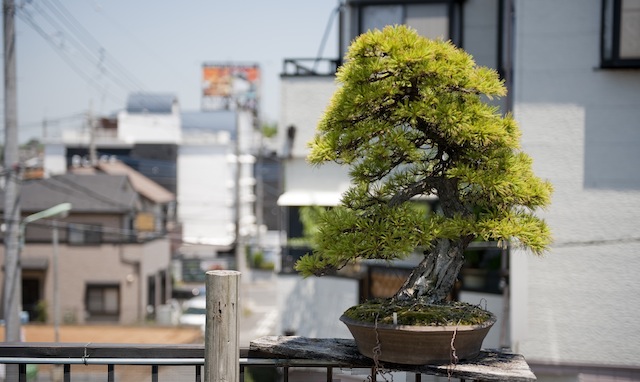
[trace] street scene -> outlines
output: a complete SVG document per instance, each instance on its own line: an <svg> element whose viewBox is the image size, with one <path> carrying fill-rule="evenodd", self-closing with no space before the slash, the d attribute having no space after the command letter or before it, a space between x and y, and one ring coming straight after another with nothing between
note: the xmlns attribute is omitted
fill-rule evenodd
<svg viewBox="0 0 640 382"><path fill-rule="evenodd" d="M178 324L181 312L176 312L177 321L170 325L157 325L153 322L146 324L128 326L114 325L90 325L86 326L72 325L61 325L60 330L60 341L74 343L94 342L99 343L113 343L204 344L203 328L199 325ZM276 331L277 321L277 293L275 275L268 273L257 277L252 281L242 285L241 292L241 301L238 313L240 332L239 342L241 347L248 347L251 340L260 337L270 335L279 335ZM30 342L54 342L54 326L45 324L32 324L23 326L24 340ZM0 339L4 340L4 333L0 333ZM202 321L205 318L202 312Z"/></svg>
<svg viewBox="0 0 640 382"><path fill-rule="evenodd" d="M640 268L640 38L640 0L361 0L181 2L103 0L3 0L3 55L0 149L0 381L316 381L400 381L640 382L640 331L632 324L640 312L636 269Z"/></svg>

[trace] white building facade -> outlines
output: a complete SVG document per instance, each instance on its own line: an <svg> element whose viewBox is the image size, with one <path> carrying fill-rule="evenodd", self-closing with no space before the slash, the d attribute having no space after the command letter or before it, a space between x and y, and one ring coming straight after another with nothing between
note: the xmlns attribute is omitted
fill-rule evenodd
<svg viewBox="0 0 640 382"><path fill-rule="evenodd" d="M557 364L567 381L584 380L590 372L576 379L575 366L612 367L610 374L638 381L640 364L640 333L632 319L640 314L640 295L637 291L636 269L640 267L640 171L640 81L640 69L603 68L600 56L602 0L574 1L516 1L515 6L515 56L513 94L515 115L523 131L523 149L532 155L536 174L553 182L555 189L552 205L544 214L554 234L555 242L547 255L540 259L513 250L511 259L512 311L512 345L514 350L523 353L529 361L548 369ZM640 1L608 2L629 6L625 11L635 42L635 58L640 57ZM632 368L635 373L626 374L616 368Z"/></svg>
<svg viewBox="0 0 640 382"><path fill-rule="evenodd" d="M255 202L253 167L256 158L251 154L254 135L252 112L243 110L214 111L190 114L185 122L178 157L178 192L179 218L182 223L183 239L184 244L217 246L221 248L230 247L235 243L236 233L235 225L239 224L239 234L243 236L255 235L255 215L252 208Z"/></svg>

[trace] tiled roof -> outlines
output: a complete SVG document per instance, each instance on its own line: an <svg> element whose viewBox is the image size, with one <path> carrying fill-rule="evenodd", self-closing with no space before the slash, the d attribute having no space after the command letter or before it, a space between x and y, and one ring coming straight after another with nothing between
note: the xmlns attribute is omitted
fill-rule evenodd
<svg viewBox="0 0 640 382"><path fill-rule="evenodd" d="M167 203L175 200L175 195L144 175L119 161L107 161L105 162L99 162L97 166L99 170L112 175L124 175L128 176L130 182L135 190L148 199L156 203L161 204Z"/></svg>
<svg viewBox="0 0 640 382"><path fill-rule="evenodd" d="M37 212L65 202L72 203L74 212L109 213L127 213L138 206L138 195L130 183L126 175L118 175L98 174L92 175L64 174L42 179L27 180L23 182L20 189L20 202L23 213Z"/></svg>

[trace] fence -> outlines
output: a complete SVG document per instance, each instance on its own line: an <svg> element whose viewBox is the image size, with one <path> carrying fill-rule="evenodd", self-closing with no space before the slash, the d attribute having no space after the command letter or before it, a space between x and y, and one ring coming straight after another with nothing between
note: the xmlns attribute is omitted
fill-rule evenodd
<svg viewBox="0 0 640 382"><path fill-rule="evenodd" d="M483 351L479 357L473 360L452 365L428 365L416 366L376 364L371 360L359 354L352 340L336 339L312 339L301 337L263 337L252 342L251 349L238 348L237 311L238 303L239 272L227 271L207 272L207 318L205 345L131 345L109 344L29 343L0 343L0 364L17 365L17 375L10 375L8 381L29 381L29 365L49 365L53 375L59 370L58 380L71 381L71 376L83 371L73 368L79 365L86 367L104 366L103 372L107 374L107 381L115 381L120 369L129 366L147 367L147 377L134 379L158 382L165 368L172 367L181 367L180 380L209 381L244 381L245 373L250 368L278 369L278 379L288 382L292 369L321 368L327 381L334 381L334 370L368 370L369 380L374 381L380 376L387 381L386 372L393 370L413 374L415 381L420 381L423 375L443 376L448 379L487 381L513 381L530 382L536 379L521 355L496 351Z"/></svg>
<svg viewBox="0 0 640 382"><path fill-rule="evenodd" d="M180 381L189 381L202 382L204 378L205 356L204 345L159 345L36 343L0 343L0 363L19 365L19 377L8 380L28 381L28 365L37 365L41 367L39 380L55 380L53 368L59 368L59 381L83 380L106 380L110 382L122 380L174 381L176 376L180 376ZM277 356L262 351L243 348L239 352L238 364L240 369L239 381L245 381L246 373L263 370L284 382L299 380L296 376L303 372L308 376L311 371L316 377L331 382L350 374L359 375L350 379L365 380L368 376L371 381L383 379L372 364L330 360L297 358L285 356ZM426 375L439 375L448 379L447 368L432 368L431 370L415 371L408 371L407 380L422 381ZM475 380L466 373L467 364L459 364L460 369L452 371L456 377L452 376L455 381ZM531 381L535 379L510 376L504 374L499 379L497 375L483 380L510 381Z"/></svg>

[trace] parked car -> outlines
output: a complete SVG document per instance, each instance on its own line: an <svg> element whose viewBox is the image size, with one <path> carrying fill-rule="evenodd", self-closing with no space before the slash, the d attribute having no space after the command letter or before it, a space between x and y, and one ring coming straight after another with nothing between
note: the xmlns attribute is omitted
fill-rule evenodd
<svg viewBox="0 0 640 382"><path fill-rule="evenodd" d="M204 295L201 295L188 300L184 303L182 313L179 319L179 323L182 325L199 326L204 333L206 317L206 299Z"/></svg>

